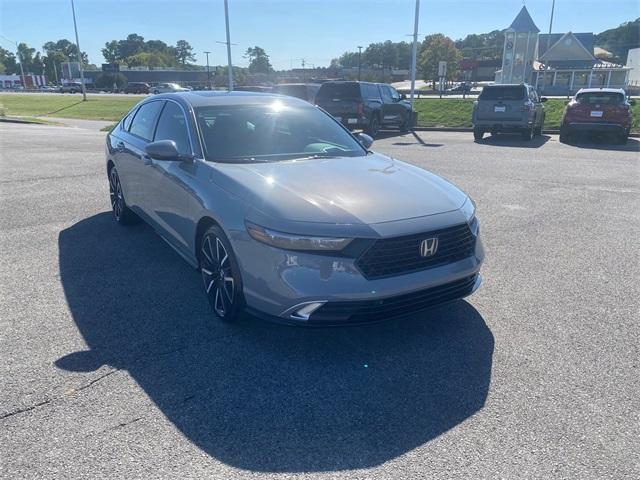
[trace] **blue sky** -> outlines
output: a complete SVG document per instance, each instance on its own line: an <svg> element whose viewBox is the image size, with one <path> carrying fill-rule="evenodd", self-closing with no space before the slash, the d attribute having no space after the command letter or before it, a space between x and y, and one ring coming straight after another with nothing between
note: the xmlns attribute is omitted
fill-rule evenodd
<svg viewBox="0 0 640 480"><path fill-rule="evenodd" d="M232 43L234 64L244 66L248 63L241 57L248 46L260 45L268 52L275 68L280 69L300 66L303 57L309 65L324 66L345 50L356 50L356 46L389 39L395 41L408 40L413 28L414 0L229 0ZM159 39L171 44L183 38L192 45L200 63L204 63L203 50L213 51L212 64L225 64L225 46L216 42L225 40L223 0L75 0L81 48L88 52L90 61L99 65L104 61L100 51L106 41L125 38L127 34L135 32L148 39ZM507 27L523 5L522 0L421 0L420 35L439 32L456 39L471 33L482 33ZM24 42L39 49L46 41L67 38L73 41L73 26L69 0L0 0L0 33L10 39ZM601 31L640 17L639 0L557 0L553 31ZM544 32L548 29L552 0L527 0L526 5L539 28ZM13 47L0 37L0 44L5 48Z"/></svg>

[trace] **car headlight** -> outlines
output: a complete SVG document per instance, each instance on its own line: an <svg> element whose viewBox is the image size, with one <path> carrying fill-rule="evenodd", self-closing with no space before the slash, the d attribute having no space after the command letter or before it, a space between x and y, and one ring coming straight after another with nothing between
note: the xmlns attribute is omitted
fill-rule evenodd
<svg viewBox="0 0 640 480"><path fill-rule="evenodd" d="M474 234L477 234L478 222L476 216L475 217L476 207L475 202L468 196L467 199L463 205L460 209L464 216L467 222L470 226Z"/></svg>
<svg viewBox="0 0 640 480"><path fill-rule="evenodd" d="M290 250L315 251L339 251L346 247L352 240L351 238L320 237L318 236L306 236L274 231L249 222L245 221L247 231L252 238L260 242L279 248Z"/></svg>

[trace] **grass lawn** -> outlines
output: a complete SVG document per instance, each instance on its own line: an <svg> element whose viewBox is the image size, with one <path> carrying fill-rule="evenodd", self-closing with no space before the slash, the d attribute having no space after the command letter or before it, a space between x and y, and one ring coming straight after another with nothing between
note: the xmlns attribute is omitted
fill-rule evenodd
<svg viewBox="0 0 640 480"><path fill-rule="evenodd" d="M6 116L29 116L34 117L49 116L54 117L117 121L134 105L142 99L136 96L129 97L88 95L88 100L83 103L81 95L64 95L52 94L48 95L32 94L0 94L0 108Z"/></svg>
<svg viewBox="0 0 640 480"><path fill-rule="evenodd" d="M474 99L437 99L419 99L414 102L414 106L418 114L418 126L433 127L472 127L471 120L473 103ZM565 107L565 99L557 99L553 98L548 100L544 105L546 113L545 126L546 129L559 129L561 117ZM632 106L633 118L632 132L640 132L640 101L636 105Z"/></svg>

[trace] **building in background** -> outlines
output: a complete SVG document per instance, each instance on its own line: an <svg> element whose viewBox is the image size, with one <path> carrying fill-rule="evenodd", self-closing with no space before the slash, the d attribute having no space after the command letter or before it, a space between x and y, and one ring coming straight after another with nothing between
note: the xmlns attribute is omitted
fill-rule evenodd
<svg viewBox="0 0 640 480"><path fill-rule="evenodd" d="M47 76L30 74L22 76L15 74L9 75L0 75L0 88L9 89L20 87L31 88L37 88L41 86L47 85Z"/></svg>
<svg viewBox="0 0 640 480"><path fill-rule="evenodd" d="M626 88L628 84L630 67L616 64L596 57L594 49L595 37L593 33L571 33L541 34L524 5L511 25L505 32L505 41L502 62L502 68L495 73L495 83L529 83L535 86L541 94L552 95L569 95L584 87L605 87Z"/></svg>
<svg viewBox="0 0 640 480"><path fill-rule="evenodd" d="M640 48L633 48L628 51L626 66L629 70L628 83L631 86L636 87L640 87Z"/></svg>

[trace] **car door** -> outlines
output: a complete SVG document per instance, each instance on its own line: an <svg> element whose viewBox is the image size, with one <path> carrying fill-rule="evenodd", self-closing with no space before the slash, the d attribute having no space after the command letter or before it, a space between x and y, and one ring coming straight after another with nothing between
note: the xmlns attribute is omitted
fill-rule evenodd
<svg viewBox="0 0 640 480"><path fill-rule="evenodd" d="M147 167L148 159L145 152L146 145L153 139L155 128L159 114L164 104L164 100L153 100L142 104L135 113L128 130L121 131L120 142L115 146L119 150L117 167L120 175L126 200L129 206L136 211L140 210L144 214L148 215L150 206L148 196L149 176L151 172Z"/></svg>
<svg viewBox="0 0 640 480"><path fill-rule="evenodd" d="M166 239L172 243L177 249L188 255L190 250L192 238L196 227L193 213L198 210L198 198L191 186L198 166L193 160L182 159L173 161L161 161L151 160L148 168L152 170L154 181L149 184L149 197L153 203L153 218L158 225L166 234ZM167 100L159 118L153 141L170 140L175 141L178 152L182 155L193 158L194 151L185 109L175 101Z"/></svg>

